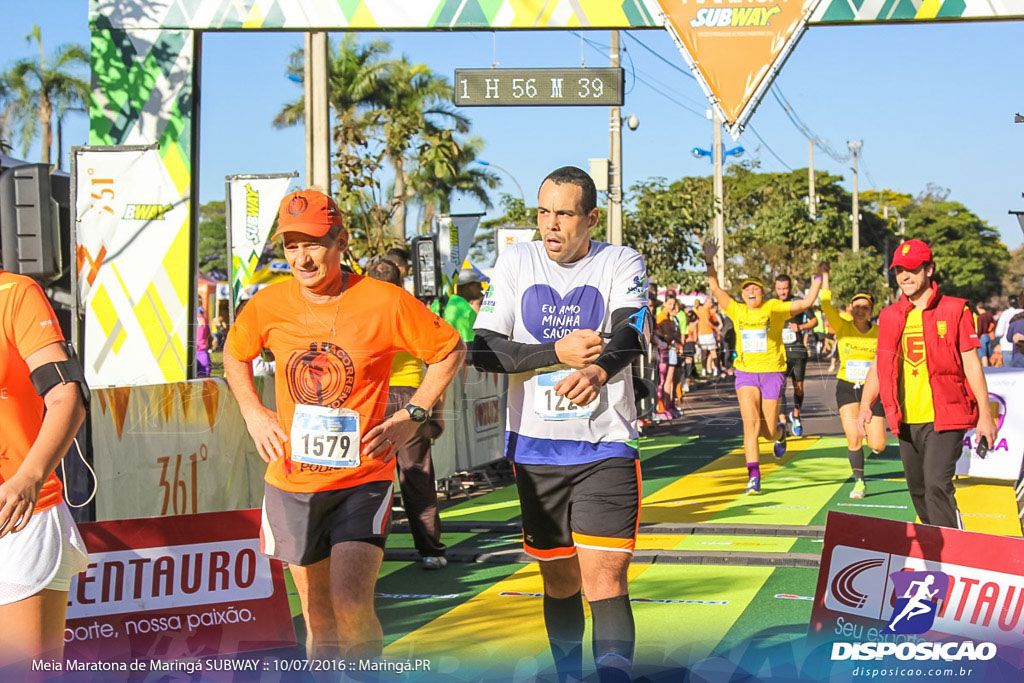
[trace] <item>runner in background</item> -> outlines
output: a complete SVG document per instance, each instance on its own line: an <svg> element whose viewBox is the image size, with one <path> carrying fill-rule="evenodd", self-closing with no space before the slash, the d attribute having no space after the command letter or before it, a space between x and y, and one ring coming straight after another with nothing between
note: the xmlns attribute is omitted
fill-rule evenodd
<svg viewBox="0 0 1024 683"><path fill-rule="evenodd" d="M415 434L464 361L464 347L456 332L407 292L367 277L342 272L341 260L349 240L334 200L313 189L288 194L281 202L275 239L282 236L285 256L294 278L262 289L252 297L229 330L224 357L226 376L260 456L267 462L260 545L264 553L288 563L301 601L307 632L307 656L313 659L370 658L380 656L384 636L374 610L374 590L390 525L395 452ZM394 354L405 349L429 365L421 384L404 408L385 421L389 380ZM251 362L265 346L275 354L276 413L263 406L255 389Z"/></svg>
<svg viewBox="0 0 1024 683"><path fill-rule="evenodd" d="M676 316L679 304L676 297L667 295L660 317L654 331L659 347L659 370L661 374L660 397L663 409L656 416L660 421L670 420L680 416L682 412L677 410L675 388L677 383L682 352L682 339L679 332Z"/></svg>
<svg viewBox="0 0 1024 683"><path fill-rule="evenodd" d="M994 338L994 334L996 323L995 318L982 303L977 304L977 330L979 337L980 346L978 352L983 366L988 367L995 347Z"/></svg>
<svg viewBox="0 0 1024 683"><path fill-rule="evenodd" d="M786 401L785 382L791 378L793 386L793 409L788 415L793 436L802 436L803 430L800 415L804 398L804 385L808 355L805 340L805 334L817 324L813 316L804 311L787 320L782 332L785 351L787 368L782 393L782 403ZM775 293L779 301L789 302L793 300L791 293L792 283L791 278L786 274L778 274L775 279ZM787 417L784 410L779 413L781 422L786 428Z"/></svg>
<svg viewBox="0 0 1024 683"><path fill-rule="evenodd" d="M848 457L855 482L849 497L856 499L864 498L866 494L864 471L865 460L858 418L864 383L875 360L878 341L878 328L871 323L874 307L874 297L867 293L856 293L851 300L852 321L843 320L833 305L830 284L830 273L827 268L823 273L823 282L821 294L821 308L829 322L836 331L839 363L836 388L836 402L848 446ZM880 403L876 402L872 408L872 417L867 426L867 443L876 457L885 449L886 443L884 412Z"/></svg>
<svg viewBox="0 0 1024 683"><path fill-rule="evenodd" d="M89 557L62 495L62 484L53 471L70 446L85 417L88 392L80 363L68 356L57 318L38 283L27 277L0 270L0 474L0 668L14 680L33 678L32 660L62 661L68 592L72 578L87 567Z"/></svg>
<svg viewBox="0 0 1024 683"><path fill-rule="evenodd" d="M717 376L717 344L716 337L721 325L719 318L712 310L712 296L707 296L699 306L695 306L695 311L697 318L697 342L702 352L701 365L701 373L703 377L708 378Z"/></svg>
<svg viewBox="0 0 1024 683"><path fill-rule="evenodd" d="M738 354L735 364L735 384L743 422L745 459L748 472L747 494L758 494L761 490L758 435L774 442L773 453L778 459L784 455L787 447L785 429L778 423L779 401L785 378L786 364L782 333L787 320L809 309L817 297L821 284L821 276L816 276L803 299L789 302L765 299L764 285L759 279L747 277L740 285L742 300L738 302L721 288L713 260L718 249L717 241L708 238L703 247L710 290L738 330ZM819 266L820 272L827 264Z"/></svg>
<svg viewBox="0 0 1024 683"><path fill-rule="evenodd" d="M1021 312L1022 308L1019 308L1020 297L1024 296L1024 290L1022 290L1019 295L1010 295L1008 298L1009 307L1001 312L994 332L995 337L999 343L999 350L1002 355L1002 367L1009 367L1012 365L1013 343L1007 334L1007 329L1010 322L1015 315Z"/></svg>
<svg viewBox="0 0 1024 683"><path fill-rule="evenodd" d="M736 347L736 334L734 325L732 319L723 312L718 312L722 320L722 326L720 332L720 348L719 357L721 360L721 369L720 377L725 378L734 374L734 351ZM716 308L720 308L716 302Z"/></svg>

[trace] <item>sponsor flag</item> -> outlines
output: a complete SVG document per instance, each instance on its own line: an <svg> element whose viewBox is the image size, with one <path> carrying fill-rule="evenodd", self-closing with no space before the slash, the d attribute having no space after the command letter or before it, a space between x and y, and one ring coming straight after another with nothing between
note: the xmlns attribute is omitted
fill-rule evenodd
<svg viewBox="0 0 1024 683"><path fill-rule="evenodd" d="M238 175L226 177L228 189L228 222L230 238L230 275L233 306L237 307L247 286L251 283L254 273L275 220L280 202L286 194L291 181L297 173L266 175Z"/></svg>
<svg viewBox="0 0 1024 683"><path fill-rule="evenodd" d="M805 30L807 21L820 0L722 0L712 3L701 0L657 0L665 14L664 22L705 93L718 110L733 137L737 137L788 55Z"/></svg>
<svg viewBox="0 0 1024 683"><path fill-rule="evenodd" d="M499 257L507 247L516 243L533 241L538 229L532 227L499 227L496 232L496 252Z"/></svg>
<svg viewBox="0 0 1024 683"><path fill-rule="evenodd" d="M187 375L189 334L188 306L193 290L193 265L189 245L189 199L187 186L179 190L155 146L75 147L73 157L75 229L78 301L84 321L82 357L86 379L93 386L153 384L185 380Z"/></svg>
<svg viewBox="0 0 1024 683"><path fill-rule="evenodd" d="M438 250L444 291L453 291L460 271L473 242L476 230L482 214L463 214L461 215L441 215L438 219Z"/></svg>

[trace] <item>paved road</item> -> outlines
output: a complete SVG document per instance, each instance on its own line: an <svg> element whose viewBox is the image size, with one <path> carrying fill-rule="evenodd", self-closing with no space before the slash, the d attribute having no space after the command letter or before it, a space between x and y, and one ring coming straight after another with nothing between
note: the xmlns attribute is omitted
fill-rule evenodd
<svg viewBox="0 0 1024 683"><path fill-rule="evenodd" d="M699 383L698 387L685 395L683 404L684 416L668 423L661 423L643 432L652 436L669 434L715 436L742 436L741 419L735 391L733 377ZM835 403L835 376L827 373L828 361L812 361L808 363L805 384L805 398L802 410L802 421L805 435L842 436L843 432ZM787 383L788 406L792 404L792 385Z"/></svg>

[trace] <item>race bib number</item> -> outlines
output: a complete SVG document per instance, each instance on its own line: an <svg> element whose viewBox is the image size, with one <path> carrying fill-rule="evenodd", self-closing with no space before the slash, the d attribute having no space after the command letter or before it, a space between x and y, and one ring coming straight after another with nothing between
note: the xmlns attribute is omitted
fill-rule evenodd
<svg viewBox="0 0 1024 683"><path fill-rule="evenodd" d="M767 331L764 329L747 329L741 331L741 337L742 349L744 353L763 353L767 352Z"/></svg>
<svg viewBox="0 0 1024 683"><path fill-rule="evenodd" d="M797 342L797 333L788 327L785 327L782 332L782 337L784 344L793 344Z"/></svg>
<svg viewBox="0 0 1024 683"><path fill-rule="evenodd" d="M846 377L848 381L856 383L864 382L867 378L870 369L872 365L872 361L856 360L847 360L845 365Z"/></svg>
<svg viewBox="0 0 1024 683"><path fill-rule="evenodd" d="M333 408L300 404L296 406L290 435L291 459L295 462L337 468L353 468L360 466L360 416L356 411L342 408Z"/></svg>
<svg viewBox="0 0 1024 683"><path fill-rule="evenodd" d="M566 398L557 394L554 388L560 381L574 372L572 369L541 374L536 377L536 390L534 404L536 413L541 419L548 420L589 419L599 403L600 397L585 407L576 405Z"/></svg>

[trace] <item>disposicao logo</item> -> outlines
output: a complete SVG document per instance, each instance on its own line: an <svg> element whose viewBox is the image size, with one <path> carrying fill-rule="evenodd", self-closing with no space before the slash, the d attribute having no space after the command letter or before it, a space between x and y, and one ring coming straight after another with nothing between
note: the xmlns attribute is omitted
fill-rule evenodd
<svg viewBox="0 0 1024 683"><path fill-rule="evenodd" d="M867 595L854 588L854 581L860 574L880 566L884 563L883 559L873 558L855 562L836 573L831 583L831 591L837 602L856 610L863 608L868 599Z"/></svg>
<svg viewBox="0 0 1024 683"><path fill-rule="evenodd" d="M698 9L694 19L689 22L691 28L712 27L762 27L769 26L771 17L781 12L781 8L777 5L769 8L761 7L709 8Z"/></svg>
<svg viewBox="0 0 1024 683"><path fill-rule="evenodd" d="M949 577L942 572L932 571L912 571L910 572L894 572L890 574L896 596L902 596L896 598L892 617L887 626L882 632L892 634L923 634L931 629L937 612L939 599L946 596L949 584Z"/></svg>

